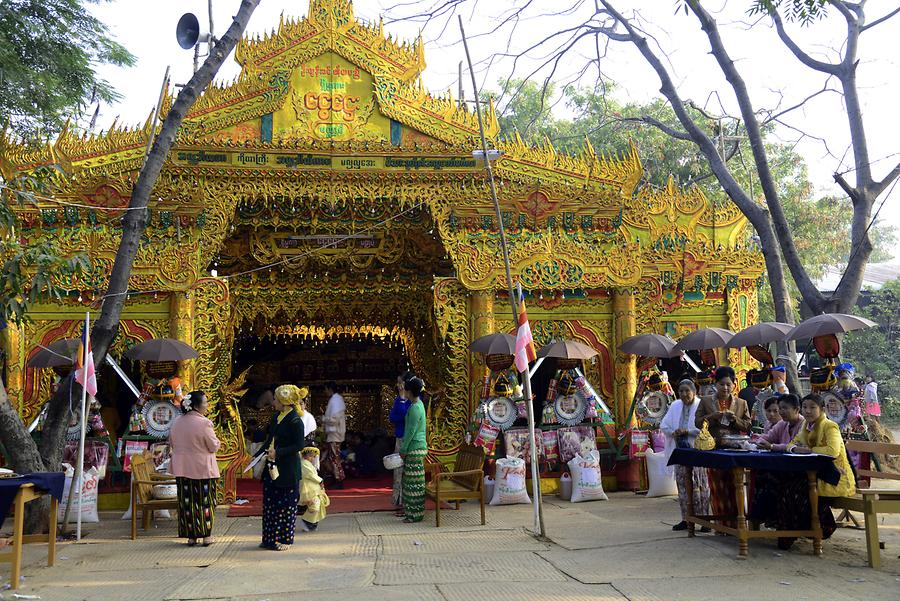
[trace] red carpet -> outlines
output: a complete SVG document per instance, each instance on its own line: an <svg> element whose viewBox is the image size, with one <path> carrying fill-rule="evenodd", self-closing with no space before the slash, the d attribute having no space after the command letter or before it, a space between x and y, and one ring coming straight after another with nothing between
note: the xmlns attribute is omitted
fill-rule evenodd
<svg viewBox="0 0 900 601"><path fill-rule="evenodd" d="M392 490L392 475L388 474L364 478L346 479L343 489L325 489L331 501L327 512L333 514L342 513L382 511L390 511L394 509L391 502ZM262 489L260 481L252 479L238 479L237 484L237 499L247 499L249 503L242 505L231 505L228 512L228 517L262 516Z"/></svg>

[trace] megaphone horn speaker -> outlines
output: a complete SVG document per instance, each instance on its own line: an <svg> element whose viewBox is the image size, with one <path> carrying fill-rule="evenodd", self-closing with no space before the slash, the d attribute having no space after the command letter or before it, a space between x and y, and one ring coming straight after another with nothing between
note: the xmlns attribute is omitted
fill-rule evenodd
<svg viewBox="0 0 900 601"><path fill-rule="evenodd" d="M192 13L185 13L179 20L176 29L176 38L180 46L184 49L191 49L196 45L200 38L200 26L198 18Z"/></svg>

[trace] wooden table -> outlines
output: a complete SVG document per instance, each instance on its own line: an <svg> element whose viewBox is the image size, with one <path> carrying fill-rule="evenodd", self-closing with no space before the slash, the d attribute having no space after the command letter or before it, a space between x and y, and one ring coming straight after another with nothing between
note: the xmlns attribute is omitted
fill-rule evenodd
<svg viewBox="0 0 900 601"><path fill-rule="evenodd" d="M13 590L18 589L21 575L22 551L23 544L41 542L48 542L48 566L54 566L56 555L56 532L58 509L58 501L51 496L49 523L49 533L26 535L23 532L25 507L26 503L37 500L51 493L38 489L33 483L25 483L20 486L13 502L14 512L14 530L12 548L10 552L0 553L0 561L12 563L10 584Z"/></svg>
<svg viewBox="0 0 900 601"><path fill-rule="evenodd" d="M686 478L685 486L688 505L688 514L685 519L688 524L688 537L694 537L696 525L737 537L739 542L738 558L744 559L749 555L749 539L770 539L786 537L793 538L808 537L813 539L813 554L822 555L822 532L819 518L817 481L820 473L836 470L832 458L819 455L797 455L786 457L782 453L764 452L745 452L721 450L711 451L702 451L694 449L674 449L668 465L678 465L728 470L734 480L736 515L694 515L693 498L693 478ZM806 530L760 530L752 527L746 515L745 504L746 498L745 487L748 471L753 469L794 473L807 479L811 509L811 519L810 528ZM728 526L723 522L734 522L736 527Z"/></svg>

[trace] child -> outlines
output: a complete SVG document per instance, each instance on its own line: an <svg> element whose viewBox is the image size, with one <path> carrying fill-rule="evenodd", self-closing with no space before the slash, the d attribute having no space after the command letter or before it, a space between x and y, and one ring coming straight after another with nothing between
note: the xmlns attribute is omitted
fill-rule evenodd
<svg viewBox="0 0 900 601"><path fill-rule="evenodd" d="M319 450L314 447L307 447L301 450L301 463L302 477L300 489L300 504L307 508L301 515L302 522L301 527L306 531L312 532L316 530L319 522L326 517L326 509L330 502L322 484L322 479L319 475L315 464L319 456Z"/></svg>
<svg viewBox="0 0 900 601"><path fill-rule="evenodd" d="M766 434L782 419L779 410L779 395L775 395L765 400L764 405L766 422L764 426L763 434Z"/></svg>

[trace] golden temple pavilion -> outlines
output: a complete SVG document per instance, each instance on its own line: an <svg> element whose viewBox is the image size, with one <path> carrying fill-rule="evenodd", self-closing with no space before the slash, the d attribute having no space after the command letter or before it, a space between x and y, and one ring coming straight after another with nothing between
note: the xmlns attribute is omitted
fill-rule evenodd
<svg viewBox="0 0 900 601"><path fill-rule="evenodd" d="M112 354L117 356L134 343L154 337L175 337L197 348L200 357L181 366L186 387L208 391L222 442L220 458L231 487L246 458L240 411L246 387L290 382L315 387L333 379L343 386L351 412L378 422L397 371L411 367L428 382L430 448L438 455L451 455L461 442L481 388L484 366L466 347L481 334L513 330L496 218L482 166L471 157L479 139L475 113L450 96L432 96L420 83L426 57L422 39L405 43L385 34L382 24L358 21L348 0L310 0L307 17L281 20L270 35L244 37L235 53L242 72L232 83L211 85L190 110L155 188L150 223L132 272L130 296ZM485 113L489 144L503 152L494 166L514 277L524 288L536 343L562 338L580 340L601 352L586 375L622 421L637 386L635 357L616 354L616 346L635 333L658 332L676 336L707 325L739 330L756 320L762 255L746 245L747 222L733 203L713 204L697 189L642 187L643 166L636 150L619 157L599 156L588 143L577 157L558 153L549 143L536 148L500 129L493 105ZM86 310L97 307L120 240L119 221L142 163L153 123L139 127L114 126L97 136L65 132L42 148L28 148L9 138L0 140L0 169L6 180L55 164L61 169L52 196L19 209L23 239L53 238L68 252L87 252L93 271L71 283L67 300L34 307L28 324L4 329L5 382L24 419L33 418L49 395L52 373L24 367L38 345L77 333ZM747 358L732 351L731 365L742 366Z"/></svg>

